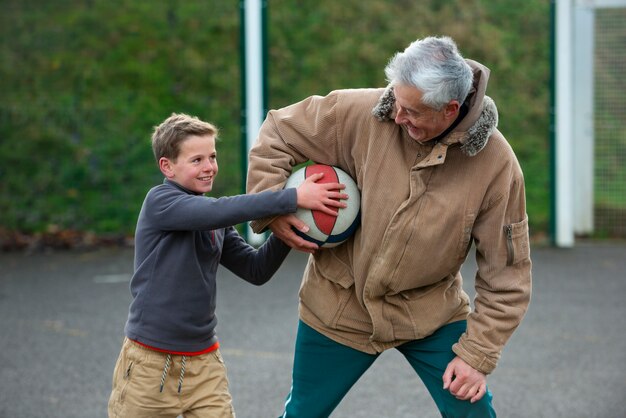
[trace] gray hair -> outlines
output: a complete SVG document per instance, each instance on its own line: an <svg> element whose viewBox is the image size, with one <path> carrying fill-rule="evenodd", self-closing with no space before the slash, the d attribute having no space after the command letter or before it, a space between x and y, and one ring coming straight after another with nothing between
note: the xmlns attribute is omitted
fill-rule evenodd
<svg viewBox="0 0 626 418"><path fill-rule="evenodd" d="M402 52L396 53L391 59L385 69L385 74L388 82L392 85L400 84L415 87L423 93L422 101L426 105L438 110L442 109L446 104L453 100L463 103L470 91L473 79L473 74L470 67L459 52L456 44L452 38L444 36L442 37L429 37L414 41Z"/></svg>

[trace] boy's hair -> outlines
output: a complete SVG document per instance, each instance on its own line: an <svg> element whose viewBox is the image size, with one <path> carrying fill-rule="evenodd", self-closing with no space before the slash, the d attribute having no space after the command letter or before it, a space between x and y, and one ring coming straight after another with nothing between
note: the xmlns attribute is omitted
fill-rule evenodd
<svg viewBox="0 0 626 418"><path fill-rule="evenodd" d="M200 136L211 135L217 138L218 132L218 128L211 123L205 122L194 116L184 114L171 113L173 114L159 125L155 126L151 141L154 155L157 163L162 156L175 162L180 152L180 146L188 137L193 135Z"/></svg>

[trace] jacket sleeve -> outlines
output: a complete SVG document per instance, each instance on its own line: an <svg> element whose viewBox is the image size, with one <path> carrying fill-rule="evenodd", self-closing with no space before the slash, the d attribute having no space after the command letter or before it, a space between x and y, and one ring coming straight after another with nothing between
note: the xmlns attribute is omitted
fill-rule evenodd
<svg viewBox="0 0 626 418"><path fill-rule="evenodd" d="M472 367L486 374L491 373L495 368L503 347L522 320L530 301L531 291L531 265L529 244L528 219L526 214L524 184L521 170L510 179L508 191L492 199L476 220L473 231L473 235L476 246L476 258L478 269L475 280L476 294L473 312L468 316L467 330L453 347L453 351Z"/></svg>
<svg viewBox="0 0 626 418"><path fill-rule="evenodd" d="M225 267L238 276L252 284L261 285L267 282L277 271L289 253L290 247L285 244L279 239L272 235L266 240L262 246L257 249L246 243L244 239L237 232L233 226L225 229L224 243L220 263Z"/></svg>
<svg viewBox="0 0 626 418"><path fill-rule="evenodd" d="M337 93L333 92L326 96L312 96L300 102L278 110L270 111L262 126L257 140L250 152L247 182L247 193L255 193L270 189L274 190L281 189L295 166L310 161L337 166L341 159L341 146L339 128L336 122ZM266 228L273 218L266 218L251 223L253 230L259 232Z"/></svg>
<svg viewBox="0 0 626 418"><path fill-rule="evenodd" d="M150 219L151 223L158 226L161 230L167 231L210 230L234 225L254 219L290 213L294 213L297 209L297 191L293 189L215 198L202 195L194 195L182 192L171 186L163 185L151 190L146 199L144 206L145 216Z"/></svg>

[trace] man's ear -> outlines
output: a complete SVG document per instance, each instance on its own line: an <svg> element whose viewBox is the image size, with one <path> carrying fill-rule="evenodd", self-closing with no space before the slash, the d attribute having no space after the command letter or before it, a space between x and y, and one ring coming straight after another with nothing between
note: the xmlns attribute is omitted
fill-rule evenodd
<svg viewBox="0 0 626 418"><path fill-rule="evenodd" d="M445 105L444 109L444 113L445 117L452 120L456 119L459 113L460 107L460 103L456 100L452 100L447 104Z"/></svg>
<svg viewBox="0 0 626 418"><path fill-rule="evenodd" d="M174 173L172 167L171 161L165 157L161 157L159 160L159 167L161 171L167 178L171 178L174 177Z"/></svg>

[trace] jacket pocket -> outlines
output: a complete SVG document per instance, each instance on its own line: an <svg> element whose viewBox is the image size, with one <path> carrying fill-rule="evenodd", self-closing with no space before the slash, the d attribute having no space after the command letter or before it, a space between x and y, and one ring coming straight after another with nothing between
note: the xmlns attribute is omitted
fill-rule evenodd
<svg viewBox="0 0 626 418"><path fill-rule="evenodd" d="M299 294L301 304L311 312L326 325L335 327L353 292L354 280L351 270L347 265L344 258L340 258L333 254L336 250L321 250L315 256L310 258L305 271Z"/></svg>
<svg viewBox="0 0 626 418"><path fill-rule="evenodd" d="M529 238L528 217L526 216L521 222L505 225L504 229L506 237L507 249L507 266L511 266L529 258L530 254Z"/></svg>
<svg viewBox="0 0 626 418"><path fill-rule="evenodd" d="M389 304L385 307L388 316L393 324L395 338L403 340L421 339L429 335L453 318L457 317L468 309L469 301L464 293L459 290L460 282L451 278L424 288L403 292L397 297L387 297L385 301Z"/></svg>
<svg viewBox="0 0 626 418"><path fill-rule="evenodd" d="M313 257L313 265L318 275L329 281L338 285L342 288L347 289L354 285L354 280L352 270L349 266L349 259L347 253L347 245L343 245L331 250L321 250Z"/></svg>

